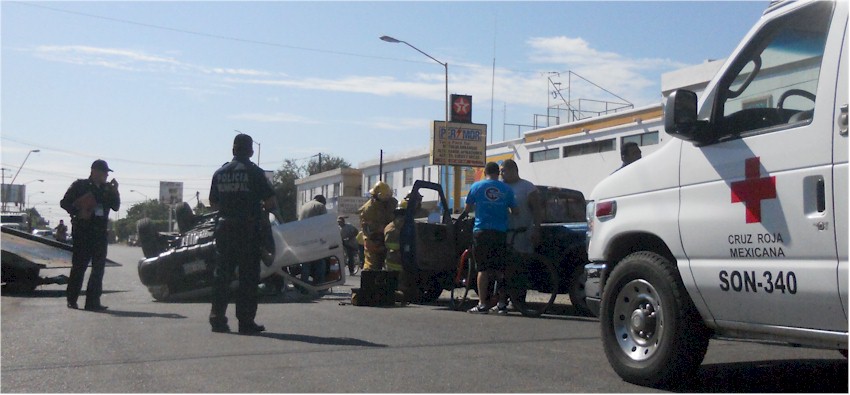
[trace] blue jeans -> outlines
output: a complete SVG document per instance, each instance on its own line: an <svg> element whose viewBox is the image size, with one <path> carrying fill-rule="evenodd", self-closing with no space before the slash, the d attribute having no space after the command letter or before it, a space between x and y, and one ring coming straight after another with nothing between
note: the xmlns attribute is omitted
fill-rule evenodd
<svg viewBox="0 0 850 395"><path fill-rule="evenodd" d="M313 277L313 284L320 284L324 282L326 273L325 262L324 260L319 260L315 261L309 262L302 264L301 280L308 283L308 277L311 276Z"/></svg>

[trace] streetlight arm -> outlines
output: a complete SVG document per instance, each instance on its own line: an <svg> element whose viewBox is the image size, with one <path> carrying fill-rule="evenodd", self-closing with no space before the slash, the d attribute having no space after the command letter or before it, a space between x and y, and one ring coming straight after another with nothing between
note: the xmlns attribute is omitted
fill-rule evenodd
<svg viewBox="0 0 850 395"><path fill-rule="evenodd" d="M402 40L399 40L389 36L381 36L380 39L386 42L395 43L402 43L412 48L443 66L447 68L447 63L441 62L433 57L407 42Z"/></svg>
<svg viewBox="0 0 850 395"><path fill-rule="evenodd" d="M26 162L30 154L35 152L36 153L40 152L40 150L30 150L27 154L24 160L19 168L15 174L10 184L14 184L14 182L16 179L16 178Z"/></svg>

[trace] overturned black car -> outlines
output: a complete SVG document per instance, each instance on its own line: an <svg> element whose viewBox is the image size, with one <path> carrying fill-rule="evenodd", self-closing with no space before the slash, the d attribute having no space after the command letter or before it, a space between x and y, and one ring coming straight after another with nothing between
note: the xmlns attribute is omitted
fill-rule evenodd
<svg viewBox="0 0 850 395"><path fill-rule="evenodd" d="M178 298L202 296L211 293L214 265L216 257L214 234L217 218L217 212L196 216L186 202L175 211L179 232L157 232L148 218L137 221L138 238L145 258L139 261L138 271L141 282L146 286L155 300L164 301ZM256 263L261 266L260 281L274 286L279 290L286 289L286 284L290 283L308 292L315 292L343 284L345 279L341 264L343 249L335 215L326 214L300 221L281 224L270 222L268 237L263 253L263 259ZM320 283L315 280L303 281L296 277L300 272L300 264L313 261L324 262L326 276ZM232 287L238 284L235 280Z"/></svg>

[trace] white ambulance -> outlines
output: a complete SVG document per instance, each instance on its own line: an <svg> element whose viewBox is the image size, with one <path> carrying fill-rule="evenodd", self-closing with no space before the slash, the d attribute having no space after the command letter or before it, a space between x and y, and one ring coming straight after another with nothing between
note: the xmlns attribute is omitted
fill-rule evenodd
<svg viewBox="0 0 850 395"><path fill-rule="evenodd" d="M665 130L675 138L658 151L612 174L592 191L586 291L588 306L599 315L605 352L612 367L626 381L648 385L671 383L693 374L701 364L711 336L766 341L839 350L846 356L848 344L848 36L848 1L771 2L759 21L727 60L699 100L693 92L678 90L665 100ZM676 34L688 34L683 25Z"/></svg>

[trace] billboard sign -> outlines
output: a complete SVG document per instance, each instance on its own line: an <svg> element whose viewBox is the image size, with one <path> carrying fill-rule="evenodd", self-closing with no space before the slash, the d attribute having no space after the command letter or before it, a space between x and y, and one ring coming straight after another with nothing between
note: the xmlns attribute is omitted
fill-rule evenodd
<svg viewBox="0 0 850 395"><path fill-rule="evenodd" d="M2 196L2 203L12 203L21 205L25 204L26 186L21 184L2 184L2 190L0 193Z"/></svg>
<svg viewBox="0 0 850 395"><path fill-rule="evenodd" d="M183 202L183 182L178 182L160 181L160 185L159 198L160 202L166 204L174 204Z"/></svg>
<svg viewBox="0 0 850 395"><path fill-rule="evenodd" d="M432 128L430 158L430 164L436 165L484 167L486 163L486 142L487 124L457 123L438 121L432 121Z"/></svg>

